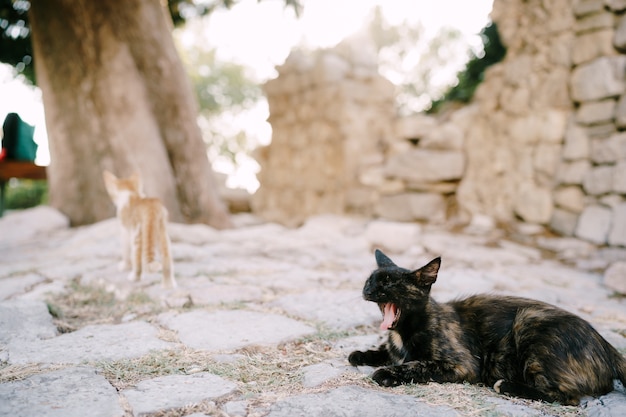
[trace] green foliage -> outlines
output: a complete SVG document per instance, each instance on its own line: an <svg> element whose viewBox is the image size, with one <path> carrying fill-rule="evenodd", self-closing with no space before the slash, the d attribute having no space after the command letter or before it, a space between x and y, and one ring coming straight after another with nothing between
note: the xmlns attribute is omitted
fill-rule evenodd
<svg viewBox="0 0 626 417"><path fill-rule="evenodd" d="M200 118L199 123L212 158L219 157L227 158L236 167L239 154L250 154L255 146L247 135L245 131L235 127L239 124L232 121L237 115L250 109L258 103L262 96L261 86L250 78L247 68L235 63L218 60L214 49L207 49L201 45L194 45L180 52L200 107Z"/></svg>
<svg viewBox="0 0 626 417"><path fill-rule="evenodd" d="M20 180L16 179L12 179L6 186L5 191L5 209L24 209L47 203L48 191L47 181L43 180L28 180L24 179Z"/></svg>
<svg viewBox="0 0 626 417"><path fill-rule="evenodd" d="M30 6L30 2L25 0L0 0L0 62L8 64L15 68L16 73L21 74L30 82L34 84L35 80L32 46L30 36L30 27L27 13Z"/></svg>
<svg viewBox="0 0 626 417"><path fill-rule="evenodd" d="M455 65L459 67L463 62L459 57L464 55L467 47L458 30L443 28L433 36L427 36L424 25L405 22L394 25L389 24L385 19L380 7L376 7L366 29L366 33L373 42L375 48L378 53L380 72L398 86L396 100L400 113L407 114L421 111L429 105L433 98L442 95L447 85L446 80L450 78L451 72L446 78L445 69Z"/></svg>
<svg viewBox="0 0 626 417"><path fill-rule="evenodd" d="M457 102L466 103L470 101L478 85L483 81L485 70L490 66L502 60L506 54L506 48L501 42L498 32L496 23L490 23L481 32L481 36L484 48L482 54L478 55L474 54L467 64L466 69L458 74L458 83L453 87L440 99L433 102L431 107L428 112L435 113L443 108L444 104L452 102Z"/></svg>
<svg viewBox="0 0 626 417"><path fill-rule="evenodd" d="M0 63L5 63L14 67L16 74L21 74L32 84L36 84L35 78L30 26L27 13L31 5L31 0L0 0ZM229 8L237 2L236 0L168 0L167 5L175 25L181 26L187 19L208 14L220 7L225 7ZM299 0L285 0L285 7L293 7L297 15L302 7Z"/></svg>

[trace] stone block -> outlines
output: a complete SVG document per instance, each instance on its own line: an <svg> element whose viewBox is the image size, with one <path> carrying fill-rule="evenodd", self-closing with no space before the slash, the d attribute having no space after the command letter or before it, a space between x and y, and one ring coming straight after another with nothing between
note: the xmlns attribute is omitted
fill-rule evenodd
<svg viewBox="0 0 626 417"><path fill-rule="evenodd" d="M463 153L459 151L443 151L420 149L412 149L410 151L392 156L388 160L385 166L385 173L387 176L414 182L435 182L457 180L462 177L465 167L465 161Z"/></svg>
<svg viewBox="0 0 626 417"><path fill-rule="evenodd" d="M626 194L626 160L623 160L614 166L612 176L613 176L612 183L612 191L617 193Z"/></svg>
<svg viewBox="0 0 626 417"><path fill-rule="evenodd" d="M610 163L614 163L622 159L626 159L626 133L618 133L606 138L593 139L591 142L591 151L590 153L592 161L597 164Z"/></svg>
<svg viewBox="0 0 626 417"><path fill-rule="evenodd" d="M604 10L604 0L579 0L574 3L574 14L578 17L586 16L587 15L600 12Z"/></svg>
<svg viewBox="0 0 626 417"><path fill-rule="evenodd" d="M604 285L614 291L622 295L626 295L626 262L622 261L618 261L610 265L604 273L603 282Z"/></svg>
<svg viewBox="0 0 626 417"><path fill-rule="evenodd" d="M615 123L618 128L626 128L626 94L622 94L617 102L615 112Z"/></svg>
<svg viewBox="0 0 626 417"><path fill-rule="evenodd" d="M609 7L609 9L615 12L620 12L626 10L626 0L605 0L605 4Z"/></svg>
<svg viewBox="0 0 626 417"><path fill-rule="evenodd" d="M589 63L576 67L572 72L571 81L571 92L573 101L582 102L602 99L621 95L625 89L625 80L626 56L610 56L599 58Z"/></svg>
<svg viewBox="0 0 626 417"><path fill-rule="evenodd" d="M550 220L549 227L554 231L562 235L567 236L573 236L575 232L578 220L578 215L565 210L559 209L558 208L553 210L552 218Z"/></svg>
<svg viewBox="0 0 626 417"><path fill-rule="evenodd" d="M438 222L445 220L446 210L445 198L441 194L427 193L406 193L398 195L386 196L382 197L376 210L377 214L385 219L405 222L419 220Z"/></svg>
<svg viewBox="0 0 626 417"><path fill-rule="evenodd" d="M588 62L599 57L612 55L615 53L613 43L614 31L611 29L604 29L606 30L594 31L585 33L578 35L574 40L576 47L572 49L572 63L575 65L579 65L583 63Z"/></svg>
<svg viewBox="0 0 626 417"><path fill-rule="evenodd" d="M609 233L608 240L608 244L616 246L626 246L626 203L622 203L617 205L613 208L613 215L611 229ZM626 284L626 275L623 275L623 279Z"/></svg>
<svg viewBox="0 0 626 417"><path fill-rule="evenodd" d="M551 182L556 172L561 156L561 150L562 146L559 144L540 144L535 148L533 156L533 166L538 174L546 176Z"/></svg>
<svg viewBox="0 0 626 417"><path fill-rule="evenodd" d="M605 244L607 241L610 228L612 215L611 210L605 207L597 205L592 205L585 208L585 209L579 218L575 233L576 236L582 239L598 244Z"/></svg>
<svg viewBox="0 0 626 417"><path fill-rule="evenodd" d="M521 185L515 199L514 208L515 213L522 218L526 222L542 224L548 223L552 215L553 207L553 202L551 193L549 189L541 187L529 182Z"/></svg>
<svg viewBox="0 0 626 417"><path fill-rule="evenodd" d="M615 16L610 12L601 11L597 13L589 14L576 20L574 27L575 33L580 33L588 31L610 28L614 27Z"/></svg>
<svg viewBox="0 0 626 417"><path fill-rule="evenodd" d="M616 101L612 99L582 103L576 114L576 119L580 124L589 125L604 123L612 121L615 115Z"/></svg>
<svg viewBox="0 0 626 417"><path fill-rule="evenodd" d="M613 182L613 168L610 166L599 166L593 168L585 174L583 181L583 188L586 193L593 195L600 195L605 194L611 191Z"/></svg>
<svg viewBox="0 0 626 417"><path fill-rule="evenodd" d="M438 150L461 150L463 147L464 132L458 127L452 123L448 123L437 127L436 127L428 132L423 138L420 143L420 146L424 148Z"/></svg>
<svg viewBox="0 0 626 417"><path fill-rule="evenodd" d="M613 44L616 49L622 52L626 52L626 15L621 17L620 17L616 27L615 32L613 39Z"/></svg>
<svg viewBox="0 0 626 417"><path fill-rule="evenodd" d="M554 201L557 206L565 209L574 213L580 213L584 209L585 201L585 195L581 188L576 186L559 187L554 193Z"/></svg>
<svg viewBox="0 0 626 417"><path fill-rule="evenodd" d="M437 127L437 120L433 117L421 114L399 118L396 123L396 134L403 139L422 139L426 135Z"/></svg>
<svg viewBox="0 0 626 417"><path fill-rule="evenodd" d="M557 181L559 184L570 185L581 185L586 173L591 169L591 163L587 160L580 160L573 162L562 162L559 167L557 171Z"/></svg>
<svg viewBox="0 0 626 417"><path fill-rule="evenodd" d="M566 131L564 141L564 146L562 150L562 158L565 160L570 161L588 158L590 150L589 149L590 146L588 137L585 130L574 124L571 124Z"/></svg>

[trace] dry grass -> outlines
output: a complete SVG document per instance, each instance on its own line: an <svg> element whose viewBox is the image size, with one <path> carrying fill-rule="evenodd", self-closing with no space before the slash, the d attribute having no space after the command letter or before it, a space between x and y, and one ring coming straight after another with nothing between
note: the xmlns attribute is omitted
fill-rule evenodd
<svg viewBox="0 0 626 417"><path fill-rule="evenodd" d="M0 383L4 383L23 380L29 377L40 373L49 372L65 368L67 365L49 365L43 366L39 364L20 364L10 365L3 363L0 367Z"/></svg>
<svg viewBox="0 0 626 417"><path fill-rule="evenodd" d="M61 333L73 332L87 325L120 323L124 317L132 315L133 319L142 318L149 318L162 311L162 307L143 292L133 292L124 300L116 299L115 295L99 286L81 284L78 280L73 280L67 292L49 296L46 300L50 312L54 319L55 324Z"/></svg>
<svg viewBox="0 0 626 417"><path fill-rule="evenodd" d="M471 416L493 416L502 415L503 401L531 408L541 415L563 417L575 417L583 415L582 409L518 399L505 399L486 387L464 384L445 384L409 385L391 389L379 387L363 374L348 372L317 387L307 388L302 384L305 367L333 359L347 359L333 347L333 341L363 333L368 329L355 329L349 332L335 332L319 327L315 335L296 341L282 344L277 347L248 347L233 353L227 361L216 354L190 349L180 344L177 349L153 352L140 358L96 363L95 367L119 390L130 388L143 380L166 375L208 372L237 383L237 392L223 398L150 414L150 417L180 417L195 413L202 413L213 416L226 416L221 407L226 401L246 399L252 409L265 409L277 401L293 395L326 391L341 386L356 385L382 391L413 396L431 405L452 407L462 415ZM73 331L89 324L120 323L125 316L150 321L158 314L163 311L163 307L141 292L132 294L122 301L100 287L82 285L77 281L66 294L56 295L47 302L60 331ZM50 367L42 368L37 365L11 366L0 367L0 383L23 379L37 373L50 371ZM162 328L159 337L174 342L179 342L176 333ZM218 307L232 309L244 306L230 305ZM124 414L131 417L132 413L128 405Z"/></svg>

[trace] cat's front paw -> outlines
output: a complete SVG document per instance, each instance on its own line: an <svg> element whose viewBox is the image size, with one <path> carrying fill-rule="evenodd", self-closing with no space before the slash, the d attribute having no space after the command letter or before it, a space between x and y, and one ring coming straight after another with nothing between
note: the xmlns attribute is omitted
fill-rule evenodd
<svg viewBox="0 0 626 417"><path fill-rule="evenodd" d="M354 351L348 356L348 360L350 364L354 366L358 366L365 365L365 353L360 351Z"/></svg>
<svg viewBox="0 0 626 417"><path fill-rule="evenodd" d="M391 369L387 368L380 368L372 374L372 379L378 384L382 386L389 387L394 387L399 385L403 382L398 377Z"/></svg>

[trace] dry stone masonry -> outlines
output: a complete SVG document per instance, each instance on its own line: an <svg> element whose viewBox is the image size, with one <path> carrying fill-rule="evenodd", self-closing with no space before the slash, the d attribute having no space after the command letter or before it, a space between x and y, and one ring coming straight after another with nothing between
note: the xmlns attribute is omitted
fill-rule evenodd
<svg viewBox="0 0 626 417"><path fill-rule="evenodd" d="M470 105L436 116L418 115L397 119L393 107L394 87L377 73L375 57L364 42L345 41L334 49L310 54L295 51L279 70L279 77L266 84L273 131L273 143L261 151L261 188L253 200L254 211L266 218L292 225L315 213L355 213L398 221L421 221L440 222L453 219L465 222L483 214L503 223L517 220L547 226L562 235L578 237L598 245L626 247L626 0L495 0L491 16L508 51L504 61L489 68Z"/></svg>

